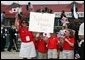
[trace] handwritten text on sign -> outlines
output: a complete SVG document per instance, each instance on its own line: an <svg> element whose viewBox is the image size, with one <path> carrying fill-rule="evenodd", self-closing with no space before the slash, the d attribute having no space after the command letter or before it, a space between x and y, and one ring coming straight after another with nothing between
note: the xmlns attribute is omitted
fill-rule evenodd
<svg viewBox="0 0 85 60"><path fill-rule="evenodd" d="M54 27L54 21L55 15L54 14L46 13L42 13L34 12L30 12L30 18L29 25L29 29L30 31L39 32L44 32L53 33Z"/></svg>

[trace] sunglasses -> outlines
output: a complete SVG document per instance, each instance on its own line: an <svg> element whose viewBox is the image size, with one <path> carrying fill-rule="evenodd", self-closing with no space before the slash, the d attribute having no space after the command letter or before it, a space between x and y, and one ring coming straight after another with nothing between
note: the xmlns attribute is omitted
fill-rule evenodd
<svg viewBox="0 0 85 60"><path fill-rule="evenodd" d="M24 23L28 23L26 22L21 22Z"/></svg>

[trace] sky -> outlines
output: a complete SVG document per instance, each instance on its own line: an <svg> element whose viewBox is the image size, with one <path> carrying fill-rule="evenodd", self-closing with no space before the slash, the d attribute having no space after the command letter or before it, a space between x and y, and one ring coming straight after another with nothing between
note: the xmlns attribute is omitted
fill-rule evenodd
<svg viewBox="0 0 85 60"><path fill-rule="evenodd" d="M24 4L28 4L28 2L31 2L31 4L69 4L73 2L74 1L1 1L2 4L9 5L13 3L14 2L15 2L22 5ZM84 3L84 1L75 1L79 3Z"/></svg>

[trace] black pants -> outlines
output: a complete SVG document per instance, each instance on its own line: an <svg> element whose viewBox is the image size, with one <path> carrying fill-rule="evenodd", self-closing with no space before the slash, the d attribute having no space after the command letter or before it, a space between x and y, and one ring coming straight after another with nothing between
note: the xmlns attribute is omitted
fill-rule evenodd
<svg viewBox="0 0 85 60"><path fill-rule="evenodd" d="M11 39L10 38L10 43L8 49L8 51L12 51L10 50L14 48L15 50L16 48L15 47L14 47L13 48L14 44L15 41L16 46L17 46L16 41L16 39ZM13 43L13 40L14 40L14 41Z"/></svg>
<svg viewBox="0 0 85 60"><path fill-rule="evenodd" d="M80 59L84 59L84 43L82 43L81 47L79 49L80 55Z"/></svg>
<svg viewBox="0 0 85 60"><path fill-rule="evenodd" d="M4 51L5 46L6 42L6 39L5 38L1 38L1 51Z"/></svg>

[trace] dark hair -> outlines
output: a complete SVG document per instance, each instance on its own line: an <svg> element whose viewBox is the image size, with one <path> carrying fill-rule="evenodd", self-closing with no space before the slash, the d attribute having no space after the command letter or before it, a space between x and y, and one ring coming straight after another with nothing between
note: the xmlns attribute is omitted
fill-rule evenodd
<svg viewBox="0 0 85 60"><path fill-rule="evenodd" d="M40 33L39 38L39 39L43 37L43 33Z"/></svg>
<svg viewBox="0 0 85 60"><path fill-rule="evenodd" d="M62 13L65 13L64 9L63 11L62 9Z"/></svg>
<svg viewBox="0 0 85 60"><path fill-rule="evenodd" d="M0 12L5 14L5 11L2 11Z"/></svg>
<svg viewBox="0 0 85 60"><path fill-rule="evenodd" d="M49 12L50 13L52 13L54 11L50 9Z"/></svg>
<svg viewBox="0 0 85 60"><path fill-rule="evenodd" d="M49 12L49 10L46 6L44 9L46 10L43 11L48 12Z"/></svg>
<svg viewBox="0 0 85 60"><path fill-rule="evenodd" d="M61 17L62 19L62 17L66 17L65 12L66 11L62 10Z"/></svg>
<svg viewBox="0 0 85 60"><path fill-rule="evenodd" d="M21 21L23 13L21 11L19 15L18 13L18 17Z"/></svg>
<svg viewBox="0 0 85 60"><path fill-rule="evenodd" d="M28 27L29 25L29 23L25 20L21 20L20 24L22 27L22 23L26 23Z"/></svg>
<svg viewBox="0 0 85 60"><path fill-rule="evenodd" d="M31 4L29 1L28 3L29 7Z"/></svg>
<svg viewBox="0 0 85 60"><path fill-rule="evenodd" d="M29 23L25 20L21 20L21 23Z"/></svg>
<svg viewBox="0 0 85 60"><path fill-rule="evenodd" d="M71 37L75 36L74 35L73 33L75 33L71 30L73 29L68 29L70 36Z"/></svg>

